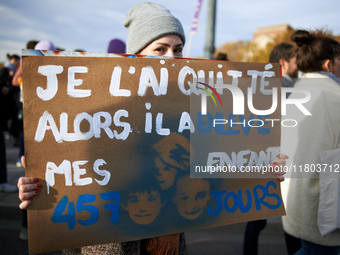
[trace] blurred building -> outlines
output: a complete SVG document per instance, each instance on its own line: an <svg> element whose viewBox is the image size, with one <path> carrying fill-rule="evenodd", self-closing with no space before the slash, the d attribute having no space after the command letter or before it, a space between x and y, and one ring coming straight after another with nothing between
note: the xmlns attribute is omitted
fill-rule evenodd
<svg viewBox="0 0 340 255"><path fill-rule="evenodd" d="M340 35L336 35L338 36L335 36L335 41L336 39L339 43L340 41Z"/></svg>
<svg viewBox="0 0 340 255"><path fill-rule="evenodd" d="M253 37L253 43L257 45L257 46L261 48L265 48L266 47L268 43L274 43L275 39L293 30L291 26L287 24L282 24L284 25L279 25L263 27L259 28L254 32Z"/></svg>

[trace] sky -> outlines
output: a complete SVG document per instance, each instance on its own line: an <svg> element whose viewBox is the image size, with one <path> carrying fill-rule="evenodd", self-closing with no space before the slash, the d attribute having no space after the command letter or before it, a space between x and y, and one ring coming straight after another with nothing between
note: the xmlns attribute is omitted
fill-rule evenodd
<svg viewBox="0 0 340 255"><path fill-rule="evenodd" d="M7 53L20 55L21 51L29 40L51 40L55 46L70 51L81 48L89 52L106 52L110 40L116 38L125 41L128 31L123 25L124 18L129 9L141 0L30 0L1 0L0 5L0 62L5 62ZM240 0L236 1L226 0L217 0L215 47L219 47L225 43L241 40L251 40L254 32L261 27L284 24L288 24L295 29L299 28L308 29L326 28L336 35L340 35L340 0ZM188 40L197 0L152 0L165 6L182 22ZM203 0L200 18L197 31L193 36L189 57L195 57L204 56L205 37L206 33L207 7L209 0ZM183 53L186 54L186 46Z"/></svg>

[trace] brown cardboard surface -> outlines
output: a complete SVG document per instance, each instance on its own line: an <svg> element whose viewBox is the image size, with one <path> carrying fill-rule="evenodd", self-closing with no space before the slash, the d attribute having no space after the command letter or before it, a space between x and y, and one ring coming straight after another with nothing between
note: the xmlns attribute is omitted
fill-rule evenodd
<svg viewBox="0 0 340 255"><path fill-rule="evenodd" d="M244 92L250 80L247 70L265 71L265 64L176 59L137 58L28 56L23 58L23 80L26 175L39 178L43 186L39 195L35 197L28 212L29 226L29 248L31 253L37 253L94 244L134 240L196 229L277 216L284 214L279 184L275 178L235 178L213 179L209 176L189 176L191 164L206 162L206 156L199 149L205 147L227 152L249 149L258 152L269 147L278 147L280 128L276 126L268 136L252 131L248 134L216 136L216 131L200 137L197 127L191 135L183 116L190 116L195 127L197 123L197 112L190 105L193 95L185 95L182 91L188 90L195 75L180 75L187 67L196 74L204 72L206 77L221 72L227 77L227 70L240 70L247 79L239 83ZM279 87L280 66L274 65L271 70L276 75L265 79L270 82L268 88ZM269 109L271 104L271 97L255 94L258 109ZM223 101L223 107L232 113L230 102ZM280 118L280 106L271 117ZM215 111L209 100L209 112ZM180 85L181 81L183 77L184 85L181 92ZM249 119L250 114L247 109L244 116ZM195 144L190 143L195 135ZM211 145L216 138L219 142ZM214 82L206 81L208 85Z"/></svg>

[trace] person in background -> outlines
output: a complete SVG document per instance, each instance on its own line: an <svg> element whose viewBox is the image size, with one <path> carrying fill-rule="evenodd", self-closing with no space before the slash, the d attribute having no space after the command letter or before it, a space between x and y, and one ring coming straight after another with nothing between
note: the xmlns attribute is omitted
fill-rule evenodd
<svg viewBox="0 0 340 255"><path fill-rule="evenodd" d="M0 124L3 131L8 131L15 139L15 134L13 125L15 124L13 118L15 114L15 92L13 87L11 83L13 75L14 75L17 69L16 66L8 61L5 63L4 67L0 69ZM11 123L9 128L9 122Z"/></svg>
<svg viewBox="0 0 340 255"><path fill-rule="evenodd" d="M42 40L40 41L35 45L34 49L37 50L49 50L56 51L57 49L51 41L46 40Z"/></svg>
<svg viewBox="0 0 340 255"><path fill-rule="evenodd" d="M220 53L222 52L218 53L216 57L215 56L215 60L220 60L229 61L228 56L226 53Z"/></svg>
<svg viewBox="0 0 340 255"><path fill-rule="evenodd" d="M11 113L13 109L14 105L13 89L11 83L12 77L16 70L16 66L8 61L5 65L0 71L0 192L15 192L18 190L16 186L8 183L7 178L7 170L6 151L6 147L4 133L5 130L8 131L8 122L12 115Z"/></svg>
<svg viewBox="0 0 340 255"><path fill-rule="evenodd" d="M112 39L109 43L107 51L107 53L111 53L124 54L126 51L126 45L122 40L118 39Z"/></svg>
<svg viewBox="0 0 340 255"><path fill-rule="evenodd" d="M20 89L16 87L12 86L12 84L11 83L12 93L13 98L14 96L14 101L12 106L11 109L11 122L10 133L14 138L14 146L17 147L20 145L20 135L22 131L22 125L20 124L19 115L19 111L21 106L20 103ZM9 63L14 66L12 73L10 73L12 77L14 76L18 69L20 65L20 58L18 55L14 54L13 55L7 54L7 58L9 59Z"/></svg>
<svg viewBox="0 0 340 255"><path fill-rule="evenodd" d="M7 58L8 58L10 64L13 64L16 68L17 69L19 67L20 63L20 57L18 55L14 54L13 55L7 54Z"/></svg>
<svg viewBox="0 0 340 255"><path fill-rule="evenodd" d="M18 167L22 167L21 160L21 158L24 154L24 147L23 128L23 117L22 100L21 95L22 75L22 66L21 59L19 65L19 66L17 71L13 77L12 81L12 85L15 87L19 88L18 105L18 117L20 124L21 128L20 143L20 149L18 159L16 163L17 168ZM34 49L35 45L39 42L35 40L29 40L26 45L26 49Z"/></svg>
<svg viewBox="0 0 340 255"><path fill-rule="evenodd" d="M287 173L287 180L281 184L282 195L286 210L286 216L282 217L283 228L286 233L301 240L301 248L296 247L287 241L287 247L289 254L317 254L338 255L340 251L340 229L323 237L320 232L317 224L320 189L320 171L309 171L308 168L317 167L321 162L319 153L323 151L332 150L340 127L340 87L339 83L340 69L340 43L322 30L311 31L296 30L290 39L297 44L297 65L302 74L294 86L301 91L308 91L311 97L308 102L303 104L305 108L311 115L307 115L294 107L287 109L287 114L283 119L295 119L299 124L293 128L282 128L281 137L281 151L290 153L291 157L287 161L287 166L304 166L303 171L292 171ZM328 188L329 196L339 197L338 191ZM290 99L301 98L301 93L291 93Z"/></svg>
<svg viewBox="0 0 340 255"><path fill-rule="evenodd" d="M34 40L32 40L27 43L26 47L27 49L46 50L56 50L56 49L52 42L47 41L43 41L45 40L39 42ZM21 116L21 130L22 132L20 138L20 150L18 159L16 163L17 167L22 167L21 160L21 158L24 154L24 145L23 126L22 128L23 124L22 118L23 120L22 111L22 101L21 96L19 96L18 103L20 106L18 112L22 114L18 114ZM22 65L21 62L17 72L14 76L12 81L12 85L21 89L22 81Z"/></svg>
<svg viewBox="0 0 340 255"><path fill-rule="evenodd" d="M7 80L7 85L5 86L9 89L9 93L6 96L5 100L7 104L6 114L8 117L4 130L8 130L10 135L14 138L14 146L17 147L20 145L20 134L22 130L18 116L19 107L20 107L19 103L20 89L16 87L13 87L11 82L14 74L16 73L20 63L20 58L17 54L10 55L12 54L7 54L8 61L4 64L4 68L1 71L1 81L3 84L5 76ZM6 126L9 124L9 127ZM7 74L7 70L9 71Z"/></svg>
<svg viewBox="0 0 340 255"><path fill-rule="evenodd" d="M16 186L8 183L7 180L7 170L6 151L6 147L4 133L1 127L0 128L0 192L15 192L18 190Z"/></svg>
<svg viewBox="0 0 340 255"><path fill-rule="evenodd" d="M21 130L22 130L20 138L20 149L18 159L16 165L18 167L22 167L21 161L21 157L24 156L24 141L23 122L23 118L22 99L20 95L19 97L19 114L17 115L21 116L21 118L19 117L20 124L22 128ZM27 210L22 210L22 224L19 235L19 239L23 240L27 240L28 238L27 225ZM12 80L12 85L21 89L22 87L22 64L20 60L20 64L18 70L15 74ZM34 49L35 47L39 42L40 41L34 40L29 40L26 45L26 49Z"/></svg>
<svg viewBox="0 0 340 255"><path fill-rule="evenodd" d="M293 87L297 77L298 77L298 70L296 62L296 46L295 48L292 44L286 43L281 43L277 45L276 45L271 52L269 58L269 62L272 63L279 63L281 67L282 73L282 87ZM287 98L290 94L291 93L287 93Z"/></svg>
<svg viewBox="0 0 340 255"><path fill-rule="evenodd" d="M21 80L22 74L22 66L21 59L19 65L19 66L17 71L13 77L12 81L12 85L20 87ZM34 48L39 41L33 40L29 40L26 45L26 49L34 49Z"/></svg>
<svg viewBox="0 0 340 255"><path fill-rule="evenodd" d="M296 48L292 44L286 43L280 43L274 47L270 54L269 59L269 63L279 63L281 67L282 75L282 87L293 87L295 80L297 77L298 70L296 62ZM243 250L243 254L246 255L250 254L255 255L258 253L258 239L261 231L265 228L267 221L266 219L262 219L248 222L246 227L244 239ZM300 245L300 240L286 234L286 238L290 238L292 243L293 241L296 245ZM287 93L287 98L290 94Z"/></svg>

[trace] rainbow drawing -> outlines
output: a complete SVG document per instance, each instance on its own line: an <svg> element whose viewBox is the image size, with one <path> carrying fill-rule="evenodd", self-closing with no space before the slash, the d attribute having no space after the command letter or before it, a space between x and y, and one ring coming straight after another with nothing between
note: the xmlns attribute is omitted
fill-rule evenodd
<svg viewBox="0 0 340 255"><path fill-rule="evenodd" d="M221 105L222 107L222 102L220 97L215 89L209 85L201 82L196 82L199 84L203 85L211 90L217 97L218 98ZM212 93L211 93L206 89L198 87L197 88L202 90L206 92L213 100L215 104L216 107L217 105L216 101L215 99Z"/></svg>

